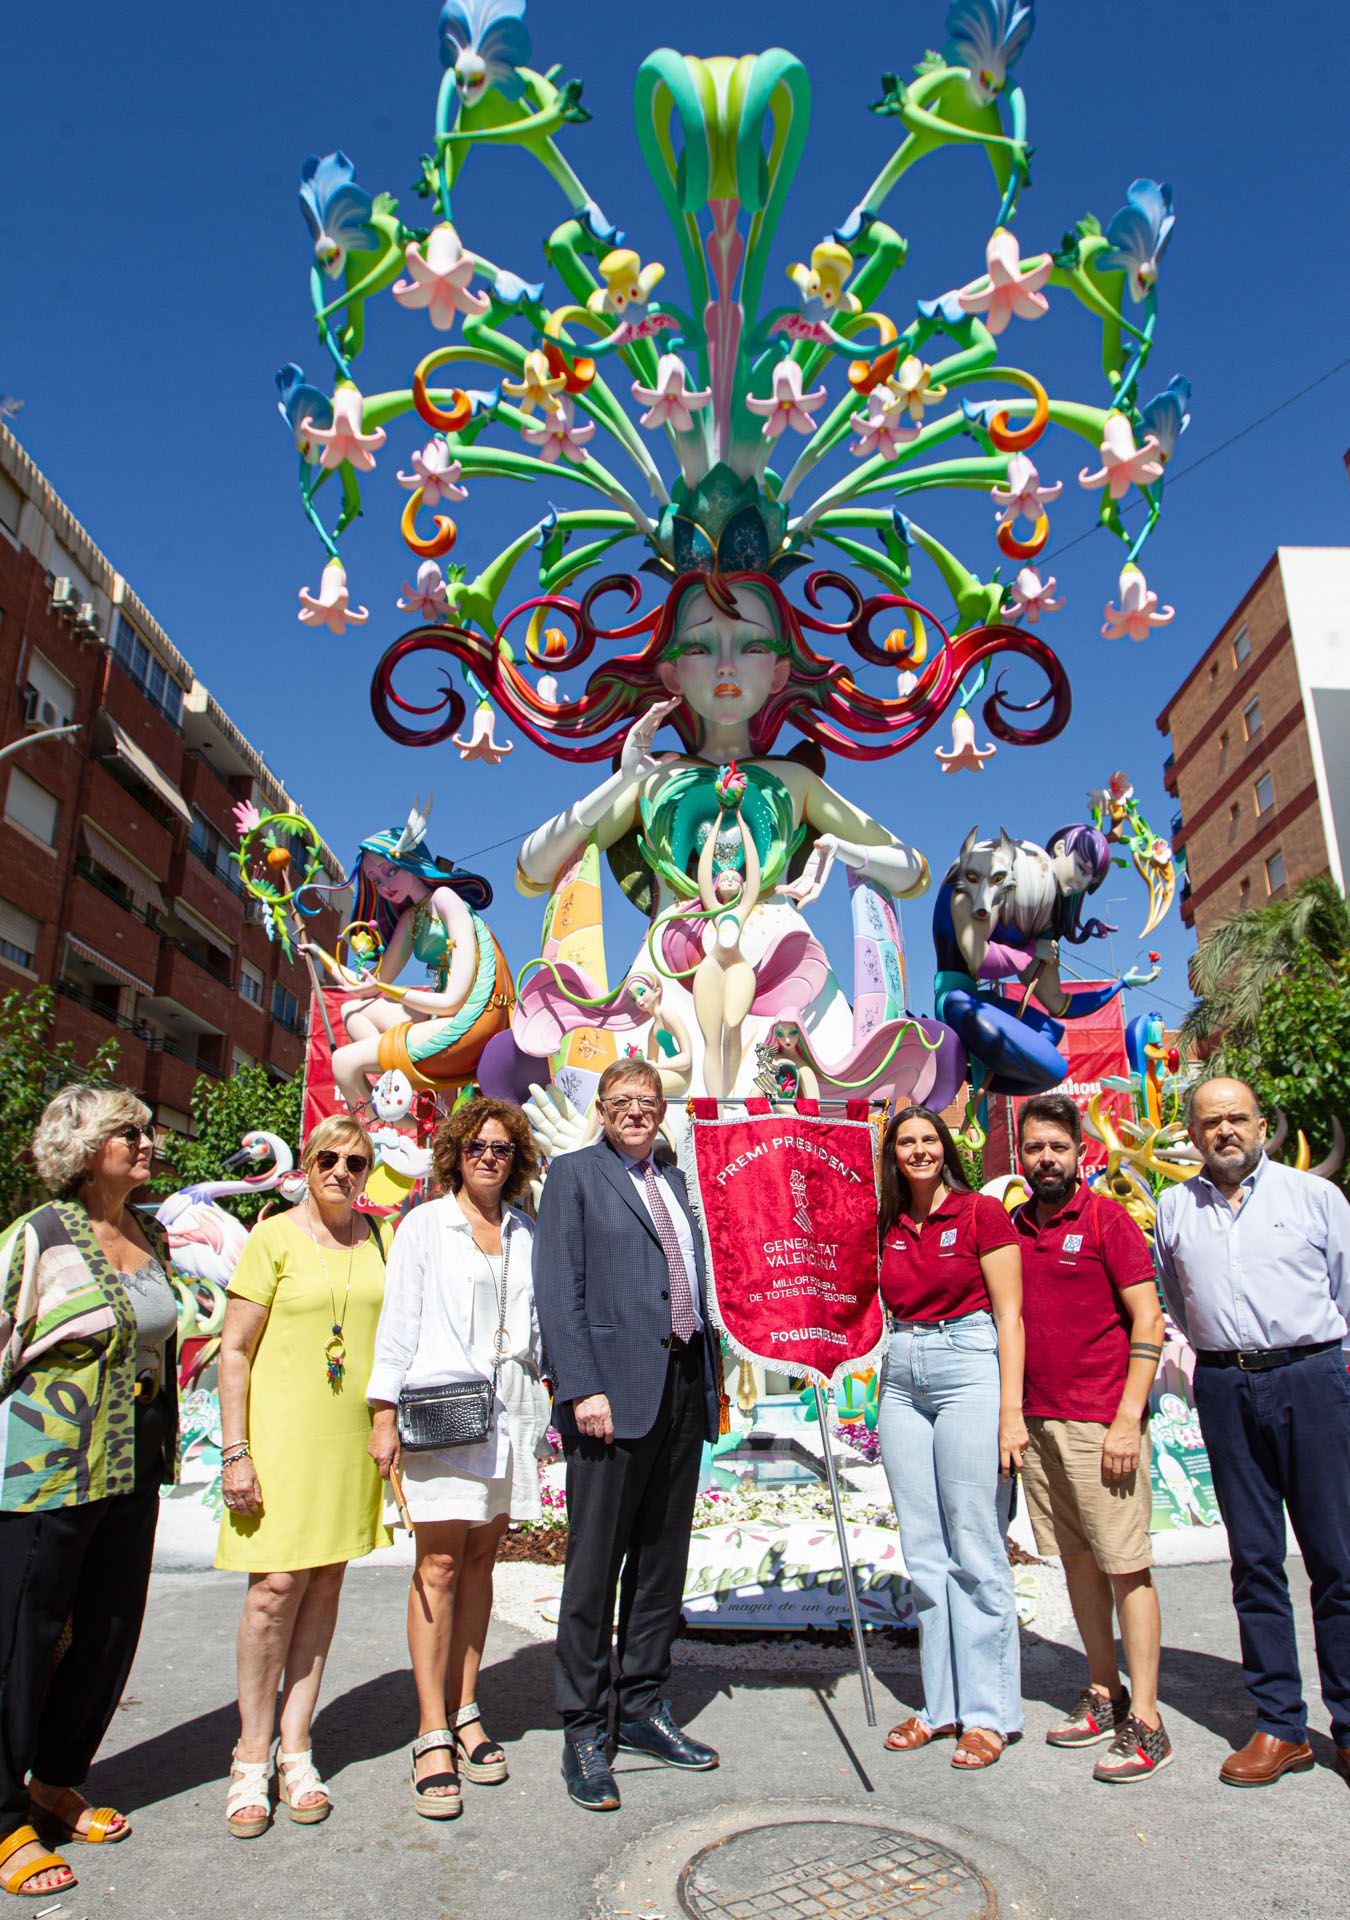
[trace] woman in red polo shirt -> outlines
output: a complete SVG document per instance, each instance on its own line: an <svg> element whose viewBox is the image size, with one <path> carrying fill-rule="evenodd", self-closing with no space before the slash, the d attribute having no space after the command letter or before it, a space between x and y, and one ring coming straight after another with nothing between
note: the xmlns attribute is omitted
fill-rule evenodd
<svg viewBox="0 0 1350 1920"><path fill-rule="evenodd" d="M951 1764L971 1771L993 1765L1022 1722L1017 1615L1000 1509L1000 1472L1008 1492L1027 1440L1022 1408L1024 1348L1020 1256L1011 1222L997 1200L971 1191L948 1127L937 1113L914 1104L899 1111L888 1124L881 1156L881 1284L891 1331L881 1389L879 1437L919 1621L925 1706L887 1735L887 1748L910 1752L937 1738L960 1735Z"/></svg>

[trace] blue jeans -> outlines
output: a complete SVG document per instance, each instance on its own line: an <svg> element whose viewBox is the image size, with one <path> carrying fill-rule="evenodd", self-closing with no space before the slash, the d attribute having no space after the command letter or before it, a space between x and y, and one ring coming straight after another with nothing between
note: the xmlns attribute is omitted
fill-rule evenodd
<svg viewBox="0 0 1350 1920"><path fill-rule="evenodd" d="M1350 1745L1350 1381L1342 1351L1334 1349L1281 1368L1262 1372L1196 1367L1194 1397L1231 1553L1233 1597L1238 1620L1244 1682L1256 1710L1258 1731L1296 1743L1306 1736L1307 1720L1286 1570L1286 1506L1308 1575L1322 1696L1337 1746Z"/></svg>
<svg viewBox="0 0 1350 1920"><path fill-rule="evenodd" d="M998 1430L1000 1387L996 1334L990 1313L978 1312L940 1325L905 1324L892 1335L883 1372L878 1433L919 1622L925 1703L920 1717L929 1728L954 1723L1010 1734L1021 1730L1020 1653L1013 1581L1003 1536L1012 1484L999 1478Z"/></svg>

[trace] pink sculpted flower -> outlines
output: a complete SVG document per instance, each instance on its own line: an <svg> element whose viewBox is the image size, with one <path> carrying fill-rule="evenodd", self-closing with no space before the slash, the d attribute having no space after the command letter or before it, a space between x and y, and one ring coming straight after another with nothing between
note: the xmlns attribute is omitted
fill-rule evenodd
<svg viewBox="0 0 1350 1920"><path fill-rule="evenodd" d="M232 810L237 833L241 839L260 824L262 817L252 801L239 801Z"/></svg>
<svg viewBox="0 0 1350 1920"><path fill-rule="evenodd" d="M405 260L412 279L401 279L392 287L394 298L407 308L426 308L433 328L442 331L452 330L457 313L473 316L487 313L490 303L487 297L473 292L469 285L477 269L475 260L463 250L454 227L443 222L431 230L423 249L411 241L405 249Z"/></svg>
<svg viewBox="0 0 1350 1920"><path fill-rule="evenodd" d="M975 732L972 719L964 708L959 708L953 716L951 749L936 748L935 754L945 775L963 770L982 771L984 762L993 757L997 750L991 742L982 750L975 747Z"/></svg>
<svg viewBox="0 0 1350 1920"><path fill-rule="evenodd" d="M581 463L586 457L584 447L595 431L594 422L577 423L574 402L566 395L556 409L537 426L522 428L523 438L537 449L543 459L553 465L564 457L574 463Z"/></svg>
<svg viewBox="0 0 1350 1920"><path fill-rule="evenodd" d="M1048 309L1048 299L1038 291L1049 279L1054 265L1049 253L1037 256L1027 263L1021 262L1019 245L1013 233L999 226L988 241L986 253L987 274L958 291L957 300L964 313L983 316L991 334L1001 334L1014 316L1032 320L1042 317Z"/></svg>
<svg viewBox="0 0 1350 1920"><path fill-rule="evenodd" d="M439 438L432 438L421 451L412 455L412 473L397 472L399 484L410 490L421 487L423 491L423 504L429 507L444 501L457 502L467 498L467 489L457 484L462 474L461 461L452 458L447 443Z"/></svg>
<svg viewBox="0 0 1350 1920"><path fill-rule="evenodd" d="M772 397L766 398L748 396L745 403L748 409L764 418L763 436L773 439L780 437L789 426L799 433L809 434L814 430L810 415L819 409L827 397L824 386L804 394L802 368L792 359L780 359L774 368Z"/></svg>
<svg viewBox="0 0 1350 1920"><path fill-rule="evenodd" d="M467 744L458 733L451 737L453 742L459 749L461 759L465 761L477 759L494 766L514 750L513 743L496 743L494 736L495 713L490 704L481 701L475 709L472 735Z"/></svg>
<svg viewBox="0 0 1350 1920"><path fill-rule="evenodd" d="M990 496L998 509L998 524L1012 526L1020 517L1034 523L1039 519L1043 504L1055 500L1063 490L1063 483L1057 483L1051 487L1042 487L1037 467L1027 455L1018 453L1010 457L1006 488L992 487Z"/></svg>
<svg viewBox="0 0 1350 1920"><path fill-rule="evenodd" d="M712 398L711 391L691 391L686 387L687 371L679 355L669 353L660 355L656 388L648 388L635 381L632 386L633 397L649 408L640 418L641 426L650 430L669 424L678 432L689 432L693 426L693 412L706 407Z"/></svg>
<svg viewBox="0 0 1350 1920"><path fill-rule="evenodd" d="M358 471L370 471L375 467L374 452L385 444L386 434L384 428L376 428L370 433L363 432L362 419L363 397L352 383L343 381L338 384L333 397L333 418L331 426L319 427L308 415L301 423L301 433L311 442L321 447L319 464L326 469L336 469L346 460Z"/></svg>
<svg viewBox="0 0 1350 1920"><path fill-rule="evenodd" d="M1151 628L1169 623L1175 618L1175 608L1167 606L1159 610L1158 594L1148 588L1144 574L1135 563L1127 563L1121 572L1119 584L1120 607L1107 603L1104 609L1107 623L1101 630L1103 637L1110 639L1125 637L1137 642L1145 640Z"/></svg>
<svg viewBox="0 0 1350 1920"><path fill-rule="evenodd" d="M888 382L882 382L867 395L866 411L852 416L851 423L859 435L850 445L850 452L858 458L878 455L893 458L902 444L917 437L918 427L911 423L909 401Z"/></svg>
<svg viewBox="0 0 1350 1920"><path fill-rule="evenodd" d="M400 610L417 612L425 619L434 620L446 613L448 605L444 579L439 564L434 560L426 560L418 567L416 588L403 582L403 597L396 602Z"/></svg>
<svg viewBox="0 0 1350 1920"><path fill-rule="evenodd" d="M1159 456L1159 442L1153 434L1148 435L1142 447L1136 448L1132 428L1127 418L1115 409L1106 416L1101 447L1103 466L1093 473L1085 467L1080 473L1080 484L1088 490L1108 486L1112 500L1122 499L1132 485L1143 487L1162 476L1163 463Z"/></svg>
<svg viewBox="0 0 1350 1920"><path fill-rule="evenodd" d="M1011 593L1009 611L1034 625L1038 623L1042 613L1060 610L1064 604L1063 598L1053 598L1057 581L1053 575L1043 582L1035 568L1025 567L1018 571Z"/></svg>
<svg viewBox="0 0 1350 1920"><path fill-rule="evenodd" d="M312 626L324 626L337 635L344 634L348 625L359 625L368 621L369 613L366 607L352 608L349 603L345 569L340 560L332 557L324 567L318 598L314 597L307 588L301 588L299 595L301 609L298 617L301 623Z"/></svg>

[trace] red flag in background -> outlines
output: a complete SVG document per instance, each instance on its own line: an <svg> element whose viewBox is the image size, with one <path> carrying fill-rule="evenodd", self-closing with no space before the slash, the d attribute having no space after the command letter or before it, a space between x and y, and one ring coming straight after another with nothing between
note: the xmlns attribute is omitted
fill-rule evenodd
<svg viewBox="0 0 1350 1920"><path fill-rule="evenodd" d="M346 1104L335 1085L332 1066L332 1050L315 997L311 997L302 1114L302 1147L318 1122L334 1114L347 1112ZM351 989L334 987L320 989L337 1044L342 1045L346 1037L341 1015L342 1002L351 998Z"/></svg>
<svg viewBox="0 0 1350 1920"><path fill-rule="evenodd" d="M1065 1080L1052 1091L1067 1093L1076 1103L1084 1122L1083 1169L1090 1174L1105 1163L1106 1154L1102 1144L1086 1132L1088 1104L1095 1093L1102 1092L1102 1111L1118 1119L1131 1117L1134 1107L1129 1093L1102 1088L1104 1077L1128 1077L1129 1067L1125 1049L1123 996L1118 994L1105 1005L1081 1017L1063 1020L1064 1037L1059 1046L1069 1062ZM1017 1115L1023 1101L996 1095L989 1102L989 1138L985 1149L984 1166L986 1180L1017 1169L1016 1142ZM1069 995L1110 984L1106 982L1085 982L1065 987Z"/></svg>
<svg viewBox="0 0 1350 1920"><path fill-rule="evenodd" d="M876 1133L865 1118L837 1120L802 1114L749 1113L742 1119L701 1118L696 1100L693 1133L695 1199L704 1227L712 1318L739 1356L828 1385L838 1376L874 1360L885 1330L878 1289Z"/></svg>

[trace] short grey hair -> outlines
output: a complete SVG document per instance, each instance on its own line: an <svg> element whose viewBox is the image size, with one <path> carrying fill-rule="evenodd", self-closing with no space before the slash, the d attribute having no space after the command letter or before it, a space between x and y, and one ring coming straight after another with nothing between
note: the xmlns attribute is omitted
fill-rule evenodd
<svg viewBox="0 0 1350 1920"><path fill-rule="evenodd" d="M628 1056L610 1063L602 1072L596 1089L595 1098L599 1102L607 1099L612 1088L625 1080L637 1081L658 1097L664 1097L661 1073L656 1065L642 1057Z"/></svg>
<svg viewBox="0 0 1350 1920"><path fill-rule="evenodd" d="M149 1129L152 1118L151 1110L137 1094L124 1087L98 1087L83 1083L64 1086L48 1103L34 1131L31 1146L36 1168L44 1184L60 1199L73 1196L98 1148L121 1126L133 1124Z"/></svg>

